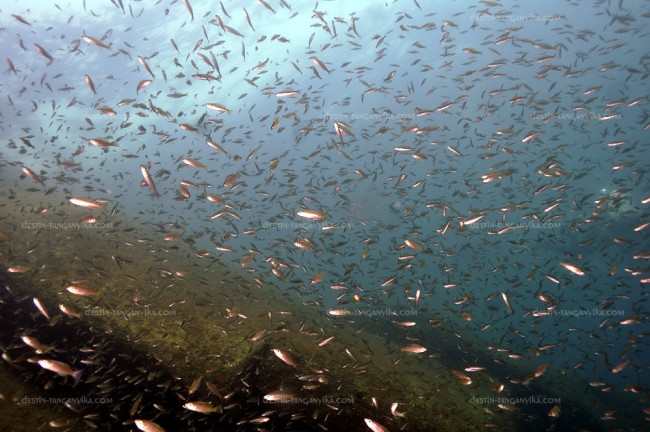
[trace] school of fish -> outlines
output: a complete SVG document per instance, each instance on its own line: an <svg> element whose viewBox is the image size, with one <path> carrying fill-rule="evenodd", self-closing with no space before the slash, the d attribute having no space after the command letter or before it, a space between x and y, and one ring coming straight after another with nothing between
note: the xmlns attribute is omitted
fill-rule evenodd
<svg viewBox="0 0 650 432"><path fill-rule="evenodd" d="M2 138L0 166L4 196L61 197L61 205L34 209L32 216L83 209L83 222L96 223L120 212L159 229L161 241L188 244L199 261L207 256L229 262L289 292L311 310L337 325L386 333L397 359L415 356L423 362L440 356L436 331L449 335L458 349L446 357L449 374L460 387L492 381L496 398L503 390L528 391L545 375L570 376L608 401L595 407L594 430L636 430L650 421L648 319L645 288L650 284L650 192L649 169L650 12L645 4L628 0L552 1L535 6L491 0L453 4L415 0L392 2L297 2L278 0L200 2L193 0L83 2L75 7L52 3L45 13L14 0L0 6L5 18L0 30L4 63L0 131ZM79 330L59 346L41 343L37 332L20 328L14 338L33 354L23 360L75 385L89 377L74 357L58 357L63 346L90 336ZM246 417L244 409L214 389L214 400L193 400L200 378L187 391L157 372L150 379L167 390L164 400L186 415ZM355 430L409 430L407 401L383 400L374 418L360 416ZM141 418L143 383L131 376L137 390L124 408L132 416L111 420L144 432L169 430L153 417ZM299 377L307 374L301 354L274 345L265 360ZM64 295L98 300L104 292L76 275L67 275ZM19 306L35 310L40 328L60 326L36 295ZM504 402L484 409L492 416L517 416L526 423L525 407ZM274 430L270 414L231 424L238 430ZM338 348L356 365L358 354L333 335L321 334L316 344ZM123 359L114 364L98 348L113 345L99 338L93 345L93 361L115 372ZM7 248L18 223L0 216L0 247ZM547 425L571 414L560 403L542 407ZM7 261L3 251L3 270L11 276L38 269ZM263 397L272 402L297 396L280 388ZM106 238L107 252L121 268L120 250ZM60 310L68 320L80 317L61 303ZM182 402L174 401L173 392L189 393ZM210 420L196 420L193 427L200 431ZM313 430L332 430L322 421ZM251 340L265 338L263 328ZM231 316L246 318L233 307ZM87 417L86 425L102 423Z"/></svg>

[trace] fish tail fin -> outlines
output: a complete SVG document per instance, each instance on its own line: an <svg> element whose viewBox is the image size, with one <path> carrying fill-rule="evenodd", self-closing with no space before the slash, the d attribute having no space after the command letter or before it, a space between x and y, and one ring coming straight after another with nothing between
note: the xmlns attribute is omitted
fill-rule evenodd
<svg viewBox="0 0 650 432"><path fill-rule="evenodd" d="M81 375L83 371L82 369L75 371L72 375L75 385L79 383L81 378Z"/></svg>

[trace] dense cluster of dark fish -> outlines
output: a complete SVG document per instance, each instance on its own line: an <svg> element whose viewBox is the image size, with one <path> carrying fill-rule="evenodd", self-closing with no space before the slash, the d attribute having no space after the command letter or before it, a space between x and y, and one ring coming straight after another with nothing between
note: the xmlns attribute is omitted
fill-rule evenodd
<svg viewBox="0 0 650 432"><path fill-rule="evenodd" d="M247 384L222 388L200 375L188 386L173 372L173 368L146 352L135 349L114 335L110 327L99 328L82 319L66 319L61 315L52 320L45 306L32 296L20 296L9 287L10 281L4 279L5 288L0 294L0 311L3 317L0 339L3 361L23 380L39 384L44 391L26 396L17 403L27 404L53 400L73 413L72 417L53 418L48 424L39 427L54 430L82 431L91 430L119 431L124 430L160 431L164 430L191 431L235 430L255 430L270 421L274 430L321 430L312 424L303 407L294 405L291 409L283 409L281 405L270 403L281 397L290 398L290 393L271 392L267 390L282 383L283 367L269 357L276 351L265 345L238 373L238 381ZM329 422L331 427L342 428L353 414L349 412ZM325 384L319 391L310 395L316 398L333 390ZM306 377L311 380L325 382L325 375L321 373ZM72 362L84 369L72 370Z"/></svg>
<svg viewBox="0 0 650 432"><path fill-rule="evenodd" d="M22 176L9 192L66 196L63 206L33 208L33 217L79 207L87 212L80 222L97 223L121 211L160 228L161 241L188 243L198 259L216 257L237 263L259 281L272 280L337 325L358 323L352 315L394 306L399 314L371 320L391 325L399 356L435 357L436 343L428 331L442 328L458 337L460 354L451 372L460 386L493 381L496 395L517 387L529 388L545 374L574 376L592 390L624 397L632 414L619 415L620 407L597 406L599 421L624 426L627 415L650 418L647 390L648 325L644 288L650 283L648 150L645 142L650 123L647 101L650 68L648 12L641 3L600 0L587 4L575 1L544 3L545 15L525 15L523 6L485 0L448 14L436 11L448 5L418 2L364 4L341 16L329 1L299 7L284 0L251 2L245 6L223 2L158 1L151 9L136 1L111 0L112 6L97 14L84 0L82 16L72 15L59 27L13 3L0 8L9 21L0 29L6 65L0 123L4 145L2 168ZM87 347L74 358L100 365L98 394L115 386L129 387L129 396L102 414L80 412L87 424L116 422L148 432L164 430L151 419L162 416L173 428L212 428L208 414L225 412L225 407L174 396L187 391L164 373L121 375L121 364L146 364L150 359L111 358L110 344L90 329L62 329ZM38 380L48 371L93 390L74 365L48 358L48 345L66 351L56 326L43 322L15 330L25 344L12 339L4 360ZM534 365L503 379L493 377L491 364L476 364L476 341L463 333L473 333L498 366ZM386 420L404 418L397 400L383 419L362 418L370 431L387 431ZM100 292L72 275L65 289L72 295L96 297ZM267 346L265 357L296 369L296 354ZM487 410L492 416L517 414L520 408L505 402ZM0 235L8 243L17 223L2 220ZM163 399L145 405L152 385L164 388ZM550 420L566 415L559 403L543 409ZM7 273L24 273L30 268L7 262ZM231 408L221 422L248 414ZM335 337L325 334L318 346L338 344ZM261 431L268 418L258 412ZM588 320L575 316L594 309ZM398 316L404 310L415 311L412 317ZM269 400L287 396L269 392Z"/></svg>

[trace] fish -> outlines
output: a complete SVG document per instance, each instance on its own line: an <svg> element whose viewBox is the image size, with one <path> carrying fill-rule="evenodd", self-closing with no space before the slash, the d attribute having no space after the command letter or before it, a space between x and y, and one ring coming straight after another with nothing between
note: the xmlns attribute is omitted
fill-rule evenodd
<svg viewBox="0 0 650 432"><path fill-rule="evenodd" d="M255 31L255 30L250 19L250 17L246 9L247 8L243 8L245 17L247 21L247 22L252 30Z"/></svg>
<svg viewBox="0 0 650 432"><path fill-rule="evenodd" d="M442 415L476 430L539 423L539 428L559 428L571 420L579 430L601 424L618 430L643 430L647 374L640 349L647 335L643 289L649 285L647 150L641 135L649 130L648 57L637 36L646 34L650 14L635 2L565 2L559 12L567 16L518 15L522 9L492 0L437 9L432 2L389 2L371 10L354 4L343 12L327 1L308 7L283 0L201 5L195 17L190 0L164 2L158 9L116 0L103 9L84 4L82 14L53 4L35 11L18 2L5 7L4 105L0 113L5 149L0 166L5 184L0 232L7 297L17 290L11 284L43 286L36 296L21 292L16 313L28 314L2 354L28 377L34 373L53 381L73 382L26 364L47 357L86 369L89 383L103 395L127 388L113 409L128 430L155 422L180 430L210 430L227 423L236 429L334 430L342 422L354 428L427 429L418 420L433 399L391 388L391 377L428 384L446 366L457 384L510 397L534 388L564 398L539 410L520 404L483 405L473 416L456 409ZM264 387L265 368L239 368L217 343L207 358L202 351L179 362L157 338L185 338L191 355L195 331L205 321L224 338L255 346L237 353L290 373ZM163 306L183 317L156 321L164 335L136 334L152 350L115 356L109 333L145 323L140 319L89 317L91 311L130 304L146 310ZM324 390L354 388L339 377L367 382L368 404L303 403L241 411L242 401L278 402L283 395L320 396ZM145 372L136 358L141 354L155 364L153 357L171 358L185 380L173 379L163 368ZM87 429L111 429L108 405L80 413ZM573 388L584 389L585 400L599 400L596 411L571 413ZM576 292L594 311L575 309ZM203 400L206 414L183 405ZM231 387L230 371L239 385L219 393L216 383ZM440 360L434 373L424 366L431 359ZM578 318L578 312L602 316L598 319ZM382 363L384 375L375 377L377 360ZM483 349L471 340L490 340Z"/></svg>
<svg viewBox="0 0 650 432"><path fill-rule="evenodd" d="M110 47L98 39L87 35L84 35L83 37L82 35L82 39L89 44L92 45L105 49L110 50Z"/></svg>
<svg viewBox="0 0 650 432"><path fill-rule="evenodd" d="M317 57L313 56L312 55L311 59L314 64L329 74L331 73L330 71L323 62L318 59Z"/></svg>
<svg viewBox="0 0 650 432"><path fill-rule="evenodd" d="M213 406L210 402L200 401L195 401L191 402L184 403L182 408L192 411L204 414L221 413L223 410L221 406Z"/></svg>
<svg viewBox="0 0 650 432"><path fill-rule="evenodd" d="M227 152L218 144L210 140L206 140L206 144L211 147L225 154L227 154Z"/></svg>
<svg viewBox="0 0 650 432"><path fill-rule="evenodd" d="M332 336L325 339L318 343L318 346L321 347L327 344L332 341L336 337Z"/></svg>
<svg viewBox="0 0 650 432"><path fill-rule="evenodd" d="M54 347L45 345L39 342L36 338L26 335L19 336L23 342L30 347L34 349L36 354L44 354L54 349Z"/></svg>
<svg viewBox="0 0 650 432"><path fill-rule="evenodd" d="M90 76L87 74L85 74L85 80L86 82L93 94L96 94L96 91L94 83Z"/></svg>
<svg viewBox="0 0 650 432"><path fill-rule="evenodd" d="M139 430L143 432L166 432L166 430L156 423L152 421L143 419L134 419L134 423Z"/></svg>
<svg viewBox="0 0 650 432"><path fill-rule="evenodd" d="M407 246L415 250L421 250L423 249L423 245L409 239L407 239L403 241Z"/></svg>
<svg viewBox="0 0 650 432"><path fill-rule="evenodd" d="M288 403L296 396L292 393L280 391L276 391L276 392L269 393L265 395L264 395L263 399L266 401L273 402L279 402Z"/></svg>
<svg viewBox="0 0 650 432"><path fill-rule="evenodd" d="M275 14L275 10L264 0L257 0L263 7L270 11L274 14Z"/></svg>
<svg viewBox="0 0 650 432"><path fill-rule="evenodd" d="M521 141L522 143L526 143L529 141L530 141L535 138L541 134L541 131L533 131L526 135Z"/></svg>
<svg viewBox="0 0 650 432"><path fill-rule="evenodd" d="M41 302L37 297L33 297L33 302L39 311L47 320L51 320L51 318L48 313L47 311Z"/></svg>
<svg viewBox="0 0 650 432"><path fill-rule="evenodd" d="M561 405L554 405L548 413L548 416L554 418L560 417L559 416L561 412Z"/></svg>
<svg viewBox="0 0 650 432"><path fill-rule="evenodd" d="M139 93L139 91L153 83L153 81L149 79L143 79L137 84L136 88L136 92Z"/></svg>
<svg viewBox="0 0 650 432"><path fill-rule="evenodd" d="M25 166L20 167L24 173L28 175L31 179L42 186L45 186L44 182L41 180L39 176L34 173L31 169Z"/></svg>
<svg viewBox="0 0 650 432"><path fill-rule="evenodd" d="M70 307L63 304L59 304L59 309L66 315L71 318L81 318L81 315L77 312L70 308Z"/></svg>
<svg viewBox="0 0 650 432"><path fill-rule="evenodd" d="M389 430L385 427L376 421L368 418L364 418L364 421L367 427L373 432L389 432Z"/></svg>
<svg viewBox="0 0 650 432"><path fill-rule="evenodd" d="M185 165L196 168L207 168L205 165L198 161L194 159L188 158L184 158L180 160L185 164Z"/></svg>
<svg viewBox="0 0 650 432"><path fill-rule="evenodd" d="M159 197L160 195L157 190L154 182L146 166L142 165L140 165L141 172L143 177L144 177L145 181L151 190L154 197Z"/></svg>
<svg viewBox="0 0 650 432"><path fill-rule="evenodd" d="M328 314L334 316L345 316L353 314L351 310L341 309L332 309L328 311Z"/></svg>
<svg viewBox="0 0 650 432"><path fill-rule="evenodd" d="M115 143L102 138L92 138L87 140L90 144L100 148L115 147L118 145Z"/></svg>
<svg viewBox="0 0 650 432"><path fill-rule="evenodd" d="M48 65L54 62L54 58L40 45L38 43L34 43L34 45L37 51L44 57L48 60Z"/></svg>
<svg viewBox="0 0 650 432"><path fill-rule="evenodd" d="M145 59L138 55L137 58L140 63L149 74L155 79L155 76L153 72L149 66Z"/></svg>
<svg viewBox="0 0 650 432"><path fill-rule="evenodd" d="M39 359L37 362L42 368L53 372L63 377L70 376L72 377L75 383L79 382L81 378L82 370L74 370L66 363L59 361L51 359Z"/></svg>
<svg viewBox="0 0 650 432"><path fill-rule="evenodd" d="M89 296L91 297L99 295L99 292L84 285L78 284L73 284L66 287L65 289L69 292L76 295L83 296Z"/></svg>
<svg viewBox="0 0 650 432"><path fill-rule="evenodd" d="M106 203L101 202L94 200L90 198L80 197L73 197L68 199L70 203L84 208L99 209L106 209Z"/></svg>
<svg viewBox="0 0 650 432"><path fill-rule="evenodd" d="M229 113L232 111L222 105L217 103L208 103L207 102L206 107L219 112L224 112Z"/></svg>
<svg viewBox="0 0 650 432"><path fill-rule="evenodd" d="M404 352L414 354L418 354L426 352L427 350L426 348L417 344L411 344L401 348L401 351Z"/></svg>
<svg viewBox="0 0 650 432"><path fill-rule="evenodd" d="M191 21L194 21L194 16L192 7L188 0L182 0L191 17Z"/></svg>
<svg viewBox="0 0 650 432"><path fill-rule="evenodd" d="M304 209L306 210L301 210L296 213L298 217L299 216L307 219L314 220L323 221L327 219L327 217L324 213L314 210Z"/></svg>
<svg viewBox="0 0 650 432"><path fill-rule="evenodd" d="M501 292L502 298L510 314L512 314L514 313L509 299L506 293L505 292Z"/></svg>
<svg viewBox="0 0 650 432"><path fill-rule="evenodd" d="M616 365L611 369L612 373L616 373L615 374L619 373L628 366L631 362L629 359Z"/></svg>
<svg viewBox="0 0 650 432"><path fill-rule="evenodd" d="M585 271L576 265L568 262L562 261L561 260L558 264L570 272L574 274L579 276L583 276L585 275Z"/></svg>
<svg viewBox="0 0 650 432"><path fill-rule="evenodd" d="M13 14L11 14L11 17L15 19L17 21L21 23L26 25L31 26L31 22L30 24L26 19L19 15Z"/></svg>
<svg viewBox="0 0 650 432"><path fill-rule="evenodd" d="M404 418L406 414L398 412L397 410L399 403L395 402L391 404L391 409L390 407L391 415L392 415L397 418Z"/></svg>
<svg viewBox="0 0 650 432"><path fill-rule="evenodd" d="M296 369L299 368L293 359L293 358L283 351L279 349L272 349L272 352L281 360L286 364Z"/></svg>

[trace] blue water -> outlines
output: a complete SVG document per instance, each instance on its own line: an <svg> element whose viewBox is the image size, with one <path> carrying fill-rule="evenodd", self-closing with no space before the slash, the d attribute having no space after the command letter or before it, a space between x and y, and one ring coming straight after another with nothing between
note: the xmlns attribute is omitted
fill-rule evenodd
<svg viewBox="0 0 650 432"><path fill-rule="evenodd" d="M416 308L419 326L428 329L430 319L445 319L448 327L484 349L491 343L549 366L553 374L569 373L583 382L600 381L614 387L609 393L630 395L629 386L647 387L648 330L646 296L647 258L633 258L647 249L649 229L633 230L648 221L648 149L648 2L549 2L521 5L515 2L289 2L269 2L275 13L256 2L224 2L223 8L216 2L192 2L194 20L182 2L123 1L124 8L106 1L60 5L24 1L3 3L0 51L14 66L2 74L2 171L18 172L25 164L62 197L78 196L110 200L108 206L152 224L177 223L194 247L238 264L252 249L257 257L246 265L288 290L293 287L323 314L334 308L357 308L365 313L393 308L399 313ZM205 200L205 193L220 196L238 216L209 217L226 207ZM160 198L152 197L139 168L149 163ZM188 187L192 197L178 200L180 180L211 186ZM304 219L296 214L305 208L326 214L325 221ZM105 149L88 144L90 138L104 138L119 145ZM40 186L26 177L12 187L19 190ZM204 163L205 170L187 166L180 160L189 157ZM558 264L566 261L583 269L581 277ZM214 18L215 14L244 37L225 31ZM80 39L89 35L109 46L107 50ZM312 241L312 251L294 246L298 238ZM341 122L351 132L337 137L334 122ZM272 275L273 261L284 264L281 278ZM230 113L206 109L208 102L224 105ZM483 219L462 229L461 223L480 213ZM63 169L56 160L78 162L78 168ZM135 56L144 58L156 77L148 74ZM222 146L227 155L206 145L206 138ZM52 56L52 63L34 48L36 42ZM197 80L193 74L211 74L220 80ZM281 98L274 95L289 88L298 94ZM168 118L154 113L150 104L169 112ZM96 107L111 107L116 115L103 115ZM483 176L501 172L502 178L484 182ZM136 93L136 85L147 78L153 82ZM611 368L628 360L630 364L617 374ZM641 393L633 410L642 417ZM95 95L84 80L85 74L94 81ZM234 173L237 180L224 188L225 179ZM435 339L418 342L434 350ZM322 282L308 283L322 270ZM233 252L218 252L215 246L227 246ZM346 285L347 291L330 289L331 285ZM552 344L534 357L530 351ZM86 148L79 156L71 156L80 145ZM182 130L180 124L192 125L197 131ZM64 183L61 174L78 180ZM255 30L246 22L244 6ZM24 17L29 26L9 15ZM311 60L315 56L330 72Z"/></svg>

